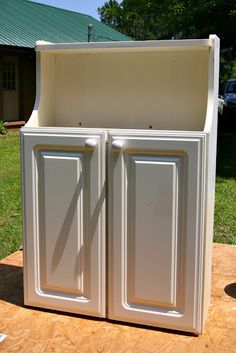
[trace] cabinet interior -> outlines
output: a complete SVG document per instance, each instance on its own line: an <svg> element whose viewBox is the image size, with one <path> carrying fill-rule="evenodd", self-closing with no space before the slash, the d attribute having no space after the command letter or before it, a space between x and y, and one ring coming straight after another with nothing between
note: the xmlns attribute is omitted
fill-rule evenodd
<svg viewBox="0 0 236 353"><path fill-rule="evenodd" d="M105 128L180 130L203 131L206 117L208 94L208 72L209 46L202 46L201 50L189 47L170 50L161 49L157 50L150 49L130 51L125 48L119 51L83 51L75 52L45 51L40 52L40 84L38 88L38 126ZM27 126L31 126L31 120Z"/></svg>

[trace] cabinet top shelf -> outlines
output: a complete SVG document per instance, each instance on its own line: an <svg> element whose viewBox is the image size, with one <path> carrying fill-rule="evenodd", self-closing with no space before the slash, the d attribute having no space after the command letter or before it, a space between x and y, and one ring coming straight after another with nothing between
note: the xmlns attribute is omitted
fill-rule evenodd
<svg viewBox="0 0 236 353"><path fill-rule="evenodd" d="M206 125L211 127L217 99L219 40L216 35L210 35L208 39L160 40L150 41L106 42L54 43L40 41L36 42L37 60L37 93L34 111L27 126L79 127L84 128L144 129L182 131L204 131Z"/></svg>
<svg viewBox="0 0 236 353"><path fill-rule="evenodd" d="M167 40L139 41L128 41L122 42L118 41L110 42L89 42L67 43L53 43L42 41L37 41L35 49L36 51L40 51L49 52L55 54L63 54L89 52L121 52L154 51L179 50L177 51L186 50L209 50L213 45L213 40L215 36L210 36L209 39L201 39Z"/></svg>

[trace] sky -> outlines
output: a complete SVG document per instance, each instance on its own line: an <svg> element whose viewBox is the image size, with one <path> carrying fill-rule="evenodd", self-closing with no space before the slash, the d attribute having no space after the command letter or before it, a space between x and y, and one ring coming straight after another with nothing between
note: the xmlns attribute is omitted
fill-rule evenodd
<svg viewBox="0 0 236 353"><path fill-rule="evenodd" d="M66 9L77 12L84 13L88 15L90 15L96 18L96 19L100 19L98 14L97 12L97 8L102 6L108 0L56 0L29 0L35 2L49 5Z"/></svg>

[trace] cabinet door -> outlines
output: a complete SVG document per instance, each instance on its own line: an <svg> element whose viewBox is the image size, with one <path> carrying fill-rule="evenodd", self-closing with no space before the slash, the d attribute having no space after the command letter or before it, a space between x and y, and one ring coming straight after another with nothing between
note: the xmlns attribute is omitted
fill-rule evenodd
<svg viewBox="0 0 236 353"><path fill-rule="evenodd" d="M109 318L119 320L175 329L194 332L200 332L202 327L202 264L204 228L204 218L205 140L204 135L159 134L154 132L126 133L112 131L109 136L108 183L109 205L109 228L108 232L109 250Z"/></svg>
<svg viewBox="0 0 236 353"><path fill-rule="evenodd" d="M96 133L92 130L66 129L30 129L24 128L22 132L22 162L24 213L24 278L25 304L102 317L105 317L105 139L103 131Z"/></svg>

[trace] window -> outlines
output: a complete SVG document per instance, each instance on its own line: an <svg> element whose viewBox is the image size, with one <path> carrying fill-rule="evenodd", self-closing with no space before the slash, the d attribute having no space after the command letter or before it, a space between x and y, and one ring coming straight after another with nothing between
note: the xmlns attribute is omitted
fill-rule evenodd
<svg viewBox="0 0 236 353"><path fill-rule="evenodd" d="M16 74L15 61L4 61L3 64L3 90L15 90L16 88Z"/></svg>
<svg viewBox="0 0 236 353"><path fill-rule="evenodd" d="M236 80L234 81L229 81L226 91L226 93L236 93Z"/></svg>

